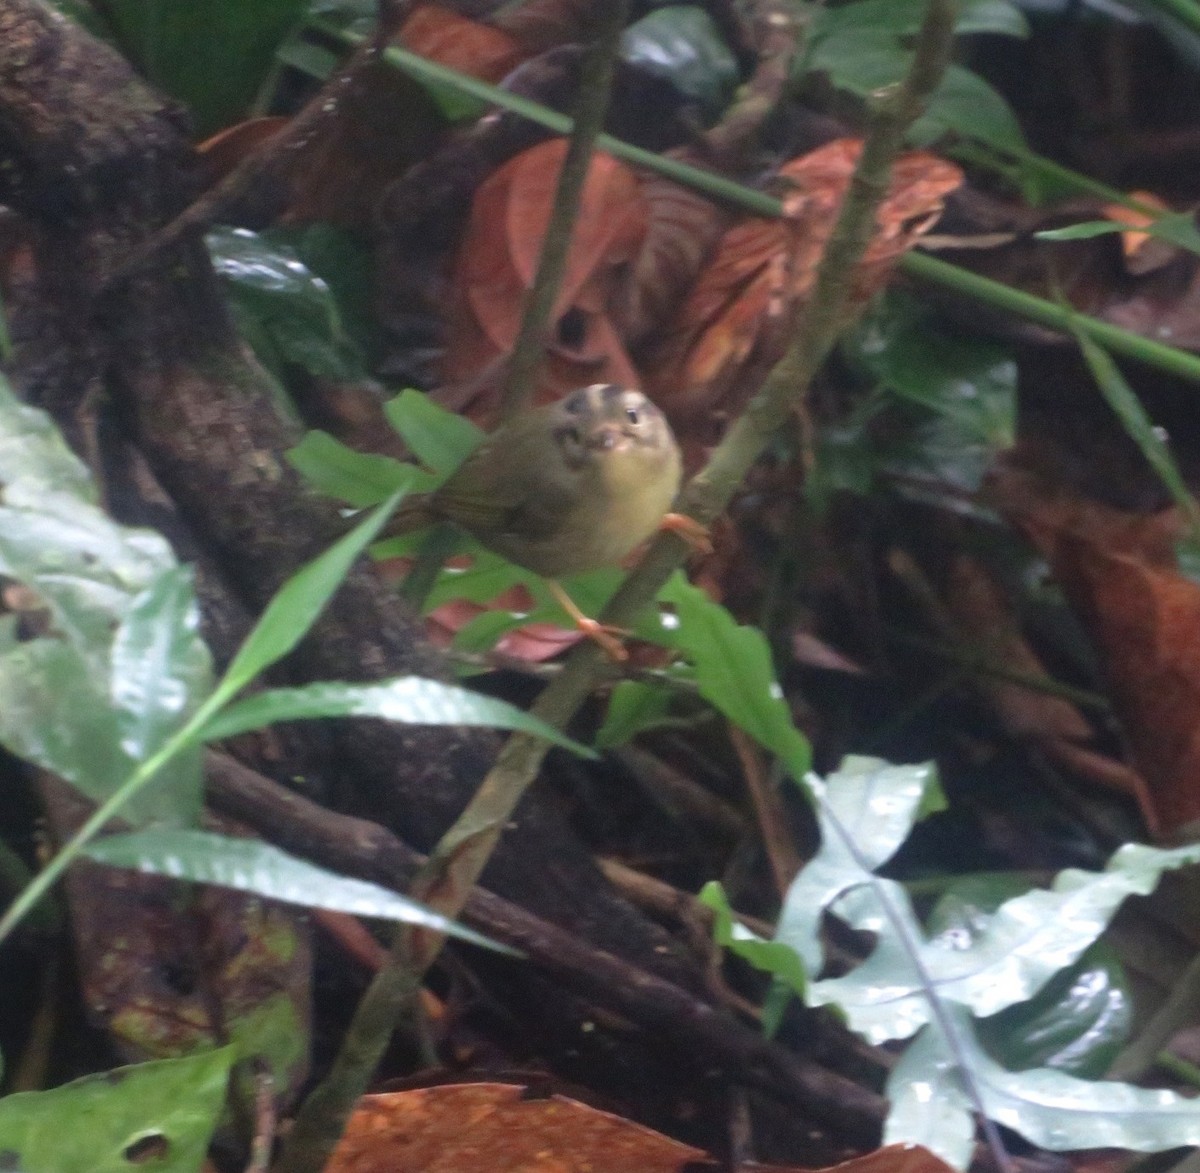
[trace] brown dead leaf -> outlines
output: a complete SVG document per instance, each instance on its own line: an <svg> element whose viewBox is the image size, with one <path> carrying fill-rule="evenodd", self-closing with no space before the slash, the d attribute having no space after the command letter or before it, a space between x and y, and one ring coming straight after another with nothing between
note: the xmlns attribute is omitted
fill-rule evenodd
<svg viewBox="0 0 1200 1173"><path fill-rule="evenodd" d="M517 337L527 294L532 285L566 147L565 139L552 139L518 155L494 173L475 194L471 217L455 261L443 376L450 384L473 385L474 400L467 414L484 423L491 421L499 372ZM645 233L646 212L634 173L609 155L596 153L585 181L565 273L553 313L554 332L537 390L537 402L551 401L578 385L601 381L638 385L638 379L610 318L610 307L625 270L635 255Z"/></svg>
<svg viewBox="0 0 1200 1173"><path fill-rule="evenodd" d="M363 1098L327 1168L327 1173L629 1173L677 1173L689 1164L705 1160L706 1154L630 1121L557 1095L542 1099L524 1100L522 1087L491 1083L442 1086Z"/></svg>
<svg viewBox="0 0 1200 1173"><path fill-rule="evenodd" d="M202 164L204 186L214 184L226 176L246 158L258 152L288 124L288 119L281 116L263 116L245 120L224 129L196 146L196 153Z"/></svg>
<svg viewBox="0 0 1200 1173"><path fill-rule="evenodd" d="M296 910L250 895L207 885L190 886L180 881L80 860L67 871L66 888L79 978L90 1019L105 1031L118 1054L127 1062L181 1055L237 1037L274 1048L276 1094L285 1102L301 1085L307 1075L311 954L309 928ZM75 832L91 809L90 804L60 780L43 774L41 789L49 820L59 842ZM285 1036L293 1040L293 1053L285 1057L279 1045ZM234 826L218 822L216 829L236 834Z"/></svg>
<svg viewBox="0 0 1200 1173"><path fill-rule="evenodd" d="M918 1145L897 1145L883 1147L861 1156L818 1170L808 1169L794 1166L762 1165L743 1166L747 1173L949 1173L951 1167L927 1149Z"/></svg>
<svg viewBox="0 0 1200 1173"><path fill-rule="evenodd" d="M728 225L729 216L703 194L658 176L648 175L642 179L641 190L648 212L646 237L634 263L629 282L621 292L621 300L615 311L617 324L626 343L632 346L650 338L678 307L703 268Z"/></svg>
<svg viewBox="0 0 1200 1173"><path fill-rule="evenodd" d="M959 636L985 659L1019 678L1046 679L1046 668L1025 639L1016 616L1002 592L978 562L966 555L955 558L949 572L946 605ZM1010 680L993 677L980 677L977 683L988 698L1005 730L1015 738L1030 739L1043 743L1060 741L1083 742L1090 741L1093 731L1074 704L1060 697L1032 690Z"/></svg>
<svg viewBox="0 0 1200 1173"><path fill-rule="evenodd" d="M474 77L491 82L499 82L526 57L526 53L513 37L493 26L469 19L438 4L418 5L401 28L397 38L403 46L428 59Z"/></svg>
<svg viewBox="0 0 1200 1173"><path fill-rule="evenodd" d="M766 369L781 355L788 323L811 295L817 269L862 147L860 140L836 140L784 166L779 174L793 186L784 200L785 215L782 219L749 218L726 232L713 259L665 330L663 340L648 361L646 382L652 396L677 424L692 421L715 410L734 415L752 389L753 375ZM952 164L922 151L898 158L889 191L877 214L878 230L857 271L849 313L856 314L885 283L895 262L937 220L944 196L961 183L961 172Z"/></svg>
<svg viewBox="0 0 1200 1173"><path fill-rule="evenodd" d="M1176 570L1170 542L1179 522L1172 510L1150 516L1125 513L1058 492L1030 474L1007 469L996 477L993 490L1000 507L1046 554L1055 575L1099 652L1112 698L1127 735L1135 762L1149 785L1142 812L1152 830L1166 833L1200 817L1200 587Z"/></svg>

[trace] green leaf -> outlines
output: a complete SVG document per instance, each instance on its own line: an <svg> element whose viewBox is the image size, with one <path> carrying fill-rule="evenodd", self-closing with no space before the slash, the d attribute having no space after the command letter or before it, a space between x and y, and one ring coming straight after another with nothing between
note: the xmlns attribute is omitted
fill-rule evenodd
<svg viewBox="0 0 1200 1173"><path fill-rule="evenodd" d="M678 626L664 630L664 638L695 665L697 687L704 698L730 720L779 757L796 781L803 783L812 760L807 740L796 728L775 677L768 644L762 634L753 627L739 626L727 611L677 573L659 595L660 600L676 607Z"/></svg>
<svg viewBox="0 0 1200 1173"><path fill-rule="evenodd" d="M802 996L807 986L807 975L803 964L793 948L777 941L766 941L739 922L734 915L723 888L717 881L711 881L705 885L698 896L699 901L714 912L714 939L718 945L729 950L760 970L775 975L794 993Z"/></svg>
<svg viewBox="0 0 1200 1173"><path fill-rule="evenodd" d="M287 452L286 458L318 492L347 502L360 508L376 505L403 486L412 491L421 491L430 486L421 484L424 474L392 458L378 454L357 452L323 431L314 430L308 432L298 444Z"/></svg>
<svg viewBox="0 0 1200 1173"><path fill-rule="evenodd" d="M1193 253L1200 253L1200 233L1192 213L1159 213L1151 223L1137 226L1136 230ZM1047 230L1035 233L1035 239L1050 241L1067 241L1091 238L1130 231L1130 225L1107 219L1103 220L1081 222L1058 229Z"/></svg>
<svg viewBox="0 0 1200 1173"><path fill-rule="evenodd" d="M1101 220L1076 223L1062 228L1039 231L1034 234L1036 239L1052 242L1091 239L1100 236L1120 233L1128 231L1130 226L1111 220Z"/></svg>
<svg viewBox="0 0 1200 1173"><path fill-rule="evenodd" d="M1183 513L1196 536L1200 539L1200 508L1179 471L1162 436L1149 417L1140 401L1121 373L1111 355L1080 330L1073 330L1084 357L1103 397Z"/></svg>
<svg viewBox="0 0 1200 1173"><path fill-rule="evenodd" d="M836 469L849 465L852 455L865 469L881 468L895 474L934 479L974 493L998 453L1015 443L1018 371L1009 350L995 343L946 331L934 316L910 298L894 294L882 299L844 343L848 358L882 384L871 403L863 408L827 458L837 457ZM866 423L889 408L888 427L880 431L890 439L877 445Z"/></svg>
<svg viewBox="0 0 1200 1173"><path fill-rule="evenodd" d="M855 30L851 32L836 30L825 36L814 38L805 63L807 69L814 72L825 72L836 87L865 98L879 90L897 83L904 77L911 60L911 53L896 38L892 32L884 30Z"/></svg>
<svg viewBox="0 0 1200 1173"><path fill-rule="evenodd" d="M223 1107L230 1068L237 1055L232 1047L184 1058L156 1061L89 1076L53 1090L13 1094L0 1099L0 1152L5 1154L6 1167L26 1173L127 1173L144 1167L167 1173L199 1173ZM138 1156L140 1146L147 1146L152 1157Z"/></svg>
<svg viewBox="0 0 1200 1173"><path fill-rule="evenodd" d="M0 650L0 739L11 751L63 776L98 803L110 797L143 759L158 750L182 725L211 684L209 655L200 638L190 572L176 564L169 546L159 534L118 526L97 508L88 474L66 449L45 414L19 404L0 381L0 480L4 485L4 506L0 508L0 572L27 585L51 609L51 634L25 642L9 640ZM188 822L198 808L201 781L197 757L180 759L157 787L126 812L131 819Z"/></svg>
<svg viewBox="0 0 1200 1173"><path fill-rule="evenodd" d="M8 507L36 509L47 492L93 506L99 501L88 469L73 453L46 412L23 403L12 392L6 379L0 374L0 481L4 486L4 502Z"/></svg>
<svg viewBox="0 0 1200 1173"><path fill-rule="evenodd" d="M902 890L890 885L886 890L919 946L920 959L944 1000L961 1003L978 1016L988 1016L1035 996L1059 970L1074 963L1101 934L1126 897L1152 892L1163 872L1200 861L1200 844L1168 851L1132 844L1117 850L1102 873L1070 869L1060 872L1049 889L1035 889L1004 902L967 946L956 931L926 940ZM832 910L853 927L879 933L874 951L860 966L841 977L814 982L810 988L811 1004L834 1003L843 1009L852 1027L873 1042L909 1036L929 1018L926 993L914 973L909 951L880 912L877 896L867 886L850 890ZM809 865L795 883L802 883Z"/></svg>
<svg viewBox="0 0 1200 1173"><path fill-rule="evenodd" d="M217 227L205 237L216 270L228 286L233 312L243 333L252 341L261 360L278 376L282 375L281 364L296 364L315 376L343 380L365 378L366 364L360 348L344 326L337 303L327 283L303 263L292 246L247 229Z"/></svg>
<svg viewBox="0 0 1200 1173"><path fill-rule="evenodd" d="M366 717L424 725L483 726L522 730L589 757L595 756L590 750L511 704L458 687L419 677L411 676L370 684L320 682L296 688L272 690L256 694L230 706L204 725L205 740L218 740L280 721L333 717Z"/></svg>
<svg viewBox="0 0 1200 1173"><path fill-rule="evenodd" d="M229 666L217 690L209 700L209 707L214 708L235 694L261 672L290 652L302 639L348 573L352 564L375 538L403 496L403 491L398 491L331 547L292 576L276 594Z"/></svg>
<svg viewBox="0 0 1200 1173"><path fill-rule="evenodd" d="M997 451L1015 444L1017 365L1009 349L992 341L947 332L934 317L908 298L888 298L846 344L850 355L900 397L940 416L956 420L966 433Z"/></svg>
<svg viewBox="0 0 1200 1173"><path fill-rule="evenodd" d="M1121 965L1113 950L1102 939L1091 945L1075 963L1061 970L1032 998L976 1022L977 1034L991 1055L1011 1070L1045 1066L1096 1079L1106 1072L1128 1035L1132 1021L1132 1004ZM1021 876L992 873L955 878L926 920L929 936L965 947L984 931L1003 901L1027 893L1030 885Z"/></svg>
<svg viewBox="0 0 1200 1173"><path fill-rule="evenodd" d="M200 616L190 567L179 567L160 576L154 585L135 600L117 630L113 641L110 697L121 748L131 765L145 760L163 746L194 712L213 682L210 652L199 637ZM202 800L202 765L198 749L184 749L170 763L151 790L134 801L133 810L156 816L156 820L189 826L198 819Z"/></svg>
<svg viewBox="0 0 1200 1173"><path fill-rule="evenodd" d="M271 68L275 49L291 27L302 18L308 0L191 0L187 3L162 3L158 0L111 0L103 9L125 53L154 84L190 107L200 133L206 136L244 116Z"/></svg>
<svg viewBox="0 0 1200 1173"><path fill-rule="evenodd" d="M998 91L976 74L956 65L950 65L927 105L925 113L910 128L908 141L914 145L930 145L943 139L949 134L968 141L976 141L1007 153L1023 153L1028 151L1020 124L1008 103Z"/></svg>
<svg viewBox="0 0 1200 1173"><path fill-rule="evenodd" d="M706 118L715 118L728 103L740 79L737 61L708 13L702 8L690 5L675 5L656 9L626 29L621 39L621 56L628 63L670 82L680 93L698 103Z"/></svg>
<svg viewBox="0 0 1200 1173"><path fill-rule="evenodd" d="M489 948L513 952L416 901L375 884L330 872L257 840L228 837L198 830L146 831L104 837L93 842L85 852L95 861L112 866L250 892L286 903L414 924Z"/></svg>
<svg viewBox="0 0 1200 1173"><path fill-rule="evenodd" d="M427 395L411 389L403 392L385 405L385 413L389 421L422 463L442 479L457 468L485 437L483 431L464 417L442 408Z"/></svg>
<svg viewBox="0 0 1200 1173"><path fill-rule="evenodd" d="M787 891L775 938L794 949L812 974L824 966L820 927L825 910L838 910L839 902L858 891L870 894L875 883L887 884L902 907L907 907L907 898L894 882L876 880L858 863L843 836L844 831L869 869L880 867L897 851L917 821L943 804L935 769L930 764L896 766L871 757L847 756L838 771L821 780L810 775L807 786L818 797L817 814L821 829L821 850L801 871ZM882 918L876 915L870 924L883 930ZM821 1002L837 1000L822 997Z"/></svg>
<svg viewBox="0 0 1200 1173"><path fill-rule="evenodd" d="M181 726L211 683L211 660L207 649L198 638L200 620L191 567L179 566L165 573L147 590L134 599L115 634L112 647L111 700L120 721L122 747L132 759L143 759L165 742L170 733Z"/></svg>
<svg viewBox="0 0 1200 1173"><path fill-rule="evenodd" d="M834 34L870 32L885 33L897 39L914 36L920 29L927 6L924 0L858 0L858 2L832 7L821 7L816 11L811 35L815 38ZM959 8L955 32L960 35L984 33L1025 38L1029 32L1027 20L1017 6L1004 0L966 0Z"/></svg>
<svg viewBox="0 0 1200 1173"><path fill-rule="evenodd" d="M1030 1001L1014 1005L991 1017L978 1020L976 1026L981 1042L992 1056L1010 1070L1025 1070L1041 1066L1085 1078L1098 1079L1107 1071L1129 1037L1133 1020L1133 1005L1123 968L1114 952L1102 939L1089 948L1075 964L1059 972Z"/></svg>
<svg viewBox="0 0 1200 1173"><path fill-rule="evenodd" d="M673 691L665 686L629 680L618 682L610 695L604 722L596 736L596 747L602 750L611 749L625 744L639 733L660 726L667 717L673 701Z"/></svg>
<svg viewBox="0 0 1200 1173"><path fill-rule="evenodd" d="M1053 1151L1105 1148L1150 1152L1200 1144L1200 1105L1196 1100L1160 1089L1144 1089L1117 1082L1083 1080L1045 1067L1013 1074L991 1059L975 1040L966 1010L949 1005L987 1115L1039 1147ZM973 1132L970 1115L975 1105L968 1099L955 1063L937 1031L928 1026L903 1055L889 1077L887 1093L892 1105L883 1144L922 1143L957 1168L965 1169L970 1161ZM931 1103L937 1105L937 1127L932 1127Z"/></svg>

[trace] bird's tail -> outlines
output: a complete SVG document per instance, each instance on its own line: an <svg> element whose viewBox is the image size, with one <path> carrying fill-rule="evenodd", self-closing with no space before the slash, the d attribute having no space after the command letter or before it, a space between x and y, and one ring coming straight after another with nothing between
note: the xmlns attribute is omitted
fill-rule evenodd
<svg viewBox="0 0 1200 1173"><path fill-rule="evenodd" d="M432 507L429 495L422 493L412 495L404 499L388 521L381 534L381 538L397 537L434 524L440 517Z"/></svg>

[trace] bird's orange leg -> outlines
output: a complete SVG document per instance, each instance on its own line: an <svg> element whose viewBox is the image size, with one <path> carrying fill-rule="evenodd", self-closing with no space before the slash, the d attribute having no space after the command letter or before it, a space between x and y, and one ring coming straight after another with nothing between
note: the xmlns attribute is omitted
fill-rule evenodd
<svg viewBox="0 0 1200 1173"><path fill-rule="evenodd" d="M714 548L708 528L701 523L684 514L670 512L665 515L660 524L660 529L668 530L677 534L698 554L706 555L713 553Z"/></svg>
<svg viewBox="0 0 1200 1173"><path fill-rule="evenodd" d="M619 638L631 635L628 630L605 625L583 613L559 583L551 579L546 579L546 584L560 605L574 621L581 632L600 646L603 651L615 662L623 662L629 657Z"/></svg>

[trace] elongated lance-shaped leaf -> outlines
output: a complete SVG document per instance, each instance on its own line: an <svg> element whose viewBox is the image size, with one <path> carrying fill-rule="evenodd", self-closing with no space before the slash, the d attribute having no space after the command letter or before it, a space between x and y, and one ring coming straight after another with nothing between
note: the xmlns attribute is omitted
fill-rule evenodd
<svg viewBox="0 0 1200 1173"><path fill-rule="evenodd" d="M287 903L418 925L480 945L512 953L509 949L457 923L414 900L372 883L330 872L257 840L230 837L197 830L147 831L103 837L87 848L87 854L98 863L249 892Z"/></svg>
<svg viewBox="0 0 1200 1173"><path fill-rule="evenodd" d="M1200 508L1181 475L1162 436L1149 417L1144 407L1123 376L1110 354L1077 328L1075 335L1088 366L1104 398L1187 519L1194 539L1200 542Z"/></svg>
<svg viewBox="0 0 1200 1173"><path fill-rule="evenodd" d="M357 558L375 538L405 493L402 489L395 492L352 530L290 578L273 598L227 670L208 707L215 710L259 674L294 649L310 628Z"/></svg>
<svg viewBox="0 0 1200 1173"><path fill-rule="evenodd" d="M275 722L326 717L367 717L425 725L490 726L525 731L586 756L595 756L591 751L516 706L460 687L412 676L368 684L327 682L260 693L229 706L204 726L205 740L218 740Z"/></svg>

